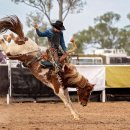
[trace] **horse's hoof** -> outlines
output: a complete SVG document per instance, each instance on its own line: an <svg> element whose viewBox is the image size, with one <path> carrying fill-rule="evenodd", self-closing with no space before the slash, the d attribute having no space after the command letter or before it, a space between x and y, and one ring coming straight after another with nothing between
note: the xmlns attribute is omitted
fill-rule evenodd
<svg viewBox="0 0 130 130"><path fill-rule="evenodd" d="M74 118L74 120L78 120L76 121L80 120L80 116L79 115L75 115Z"/></svg>
<svg viewBox="0 0 130 130"><path fill-rule="evenodd" d="M76 121L80 120L79 116L75 116L74 119L74 120L78 120Z"/></svg>

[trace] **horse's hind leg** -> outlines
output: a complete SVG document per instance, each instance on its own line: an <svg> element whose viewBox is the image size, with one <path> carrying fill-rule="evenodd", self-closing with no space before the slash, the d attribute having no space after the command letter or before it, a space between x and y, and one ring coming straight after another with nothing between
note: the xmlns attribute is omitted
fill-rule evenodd
<svg viewBox="0 0 130 130"><path fill-rule="evenodd" d="M63 88L60 88L59 91L58 95L56 92L56 95L60 97L60 99L64 102L65 106L67 106L69 109L75 120L79 120L79 116L75 111L72 106L72 105L65 95L64 92Z"/></svg>

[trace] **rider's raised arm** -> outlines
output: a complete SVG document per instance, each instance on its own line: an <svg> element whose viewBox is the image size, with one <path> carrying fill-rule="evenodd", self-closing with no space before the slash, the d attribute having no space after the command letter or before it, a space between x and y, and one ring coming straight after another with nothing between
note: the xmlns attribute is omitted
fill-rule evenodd
<svg viewBox="0 0 130 130"><path fill-rule="evenodd" d="M34 27L38 36L41 37L46 37L50 38L52 35L51 31L48 29L42 32L39 30L39 26L36 24L34 24Z"/></svg>
<svg viewBox="0 0 130 130"><path fill-rule="evenodd" d="M38 29L36 29L36 32L39 37L50 37L50 33L49 30L44 30L46 31L42 32Z"/></svg>

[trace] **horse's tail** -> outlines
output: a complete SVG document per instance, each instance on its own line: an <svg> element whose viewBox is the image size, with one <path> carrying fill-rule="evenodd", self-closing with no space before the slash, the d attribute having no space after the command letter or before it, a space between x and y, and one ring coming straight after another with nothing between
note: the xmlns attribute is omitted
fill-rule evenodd
<svg viewBox="0 0 130 130"><path fill-rule="evenodd" d="M0 20L0 33L1 33L5 32L9 30L15 33L19 36L20 39L23 39L24 38L23 27L23 26L19 19L16 15L12 15L10 16L5 17L1 19Z"/></svg>

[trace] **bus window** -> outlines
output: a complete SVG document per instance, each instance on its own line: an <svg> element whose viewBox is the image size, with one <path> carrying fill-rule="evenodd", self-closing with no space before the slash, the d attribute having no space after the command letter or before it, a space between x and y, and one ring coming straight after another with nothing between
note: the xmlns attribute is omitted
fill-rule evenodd
<svg viewBox="0 0 130 130"><path fill-rule="evenodd" d="M78 60L76 57L72 57L72 61L71 59L72 64L79 65L98 65L103 64L103 61L101 57L78 57Z"/></svg>

